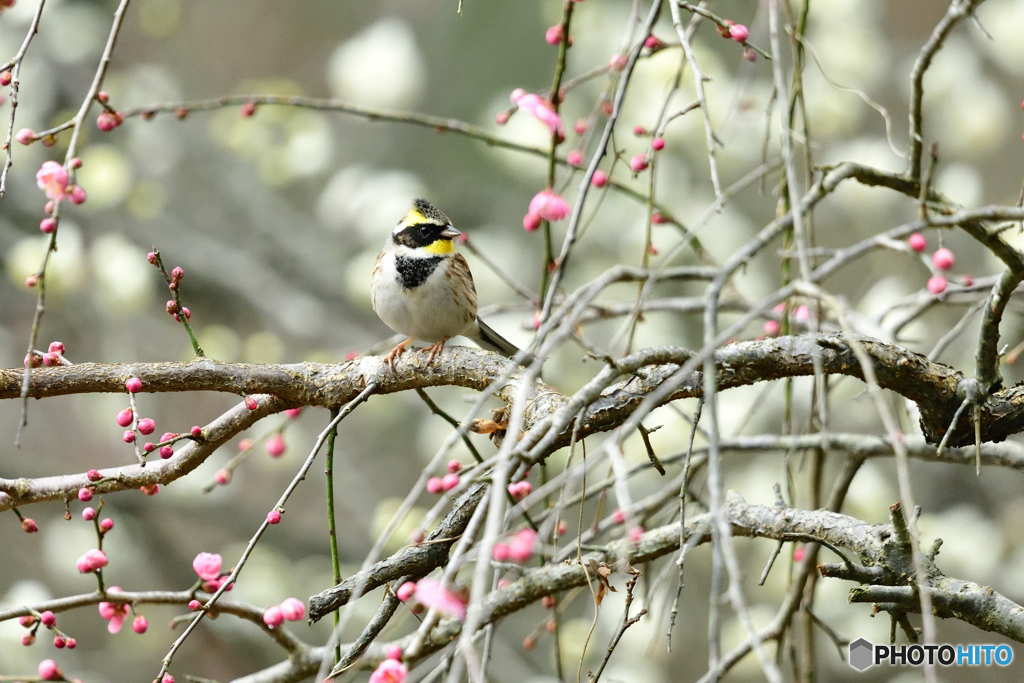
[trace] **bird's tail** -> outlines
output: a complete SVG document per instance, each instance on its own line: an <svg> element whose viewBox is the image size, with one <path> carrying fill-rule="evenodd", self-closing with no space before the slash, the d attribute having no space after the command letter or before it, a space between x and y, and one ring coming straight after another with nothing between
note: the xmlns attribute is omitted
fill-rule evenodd
<svg viewBox="0 0 1024 683"><path fill-rule="evenodd" d="M514 357L520 350L513 344L504 338L490 327L482 320L477 319L477 333L473 338L482 348L496 352L510 358ZM521 364L525 366L531 364L533 360L533 356L529 354L526 358L522 359Z"/></svg>

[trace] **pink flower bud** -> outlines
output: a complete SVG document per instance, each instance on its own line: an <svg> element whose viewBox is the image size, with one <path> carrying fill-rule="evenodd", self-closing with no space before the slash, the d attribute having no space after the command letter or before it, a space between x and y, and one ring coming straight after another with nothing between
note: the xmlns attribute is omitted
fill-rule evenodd
<svg viewBox="0 0 1024 683"><path fill-rule="evenodd" d="M272 457L277 458L284 454L286 447L285 443L281 434L275 434L266 442L266 450Z"/></svg>
<svg viewBox="0 0 1024 683"><path fill-rule="evenodd" d="M749 35L747 27L741 24L735 24L729 28L729 37L736 42L742 43L746 41Z"/></svg>
<svg viewBox="0 0 1024 683"><path fill-rule="evenodd" d="M82 512L82 518L86 521L91 521L95 519L96 513L95 509L91 507L86 507Z"/></svg>
<svg viewBox="0 0 1024 683"><path fill-rule="evenodd" d="M509 552L509 545L502 543L495 543L492 549L492 558L498 562L503 562L507 561Z"/></svg>
<svg viewBox="0 0 1024 683"><path fill-rule="evenodd" d="M57 227L57 220L51 217L42 220L39 225L40 231L47 234L51 233L55 231Z"/></svg>
<svg viewBox="0 0 1024 683"><path fill-rule="evenodd" d="M920 233L913 233L907 240L908 245L914 252L921 253L927 248L927 241L924 235Z"/></svg>
<svg viewBox="0 0 1024 683"><path fill-rule="evenodd" d="M136 377L132 377L126 381L125 386L128 392L133 393L137 393L141 391L143 386L141 380Z"/></svg>
<svg viewBox="0 0 1024 683"><path fill-rule="evenodd" d="M258 405L257 400L250 396L245 396L244 402L247 408L251 411L257 410Z"/></svg>
<svg viewBox="0 0 1024 683"><path fill-rule="evenodd" d="M523 219L523 227L528 233L538 229L541 223L541 218L537 214L531 213L527 213Z"/></svg>
<svg viewBox="0 0 1024 683"><path fill-rule="evenodd" d="M652 224L662 224L668 222L664 215L660 212L653 212L651 218Z"/></svg>
<svg viewBox="0 0 1024 683"><path fill-rule="evenodd" d="M387 649L386 654L386 658L389 659L399 661L401 660L403 652L401 647L397 645L392 645Z"/></svg>
<svg viewBox="0 0 1024 683"><path fill-rule="evenodd" d="M637 137L643 136L647 134L647 130L642 126L638 125L633 128L634 135L639 136Z"/></svg>
<svg viewBox="0 0 1024 683"><path fill-rule="evenodd" d="M268 513L267 518L267 522L272 525L278 524L281 520L281 516L280 512L276 510L273 510Z"/></svg>
<svg viewBox="0 0 1024 683"><path fill-rule="evenodd" d="M54 626L56 618L53 612L49 610L45 610L41 615L40 620L42 624L48 627Z"/></svg>
<svg viewBox="0 0 1024 683"><path fill-rule="evenodd" d="M19 617L18 622L23 628L28 628L34 625L36 621L36 617L32 615L26 615Z"/></svg>
<svg viewBox="0 0 1024 683"><path fill-rule="evenodd" d="M624 70L627 64L627 57L621 54L616 53L611 58L609 64L609 69L614 72L620 72Z"/></svg>
<svg viewBox="0 0 1024 683"><path fill-rule="evenodd" d="M582 161L582 153L576 150L574 150L567 155L567 160L569 165L575 167L579 167Z"/></svg>
<svg viewBox="0 0 1024 683"><path fill-rule="evenodd" d="M38 527L36 523L33 519L25 517L21 521L21 526L23 531L27 533L34 533L38 531Z"/></svg>
<svg viewBox="0 0 1024 683"><path fill-rule="evenodd" d="M101 531L105 533L109 531L114 527L114 521L110 518L104 518L99 525Z"/></svg>
<svg viewBox="0 0 1024 683"><path fill-rule="evenodd" d="M39 282L39 278L35 275L31 275L26 278L25 283L26 287L31 288L36 286Z"/></svg>
<svg viewBox="0 0 1024 683"><path fill-rule="evenodd" d="M620 509L616 508L613 512L611 516L612 519L615 524L624 524L626 520L626 516L624 512Z"/></svg>
<svg viewBox="0 0 1024 683"><path fill-rule="evenodd" d="M303 602L293 597L289 597L280 604L280 609L283 617L289 621L298 621L304 618L306 611L305 606Z"/></svg>
<svg viewBox="0 0 1024 683"><path fill-rule="evenodd" d="M298 417L302 412L303 408L299 407L297 408L289 409L284 411L285 416L290 419L294 419Z"/></svg>
<svg viewBox="0 0 1024 683"><path fill-rule="evenodd" d="M545 34L545 41L551 45L557 45L561 43L564 37L564 30L562 25L555 25L549 28L548 28Z"/></svg>
<svg viewBox="0 0 1024 683"><path fill-rule="evenodd" d="M936 275L928 279L927 286L928 291L934 295L942 294L946 290L948 283L946 278L940 275Z"/></svg>
<svg viewBox="0 0 1024 683"><path fill-rule="evenodd" d="M160 438L160 442L166 442L171 440L179 436L175 433L168 432L163 434Z"/></svg>
<svg viewBox="0 0 1024 683"><path fill-rule="evenodd" d="M150 418L145 418L140 420L138 424L138 431L144 435L149 435L155 431L155 421Z"/></svg>
<svg viewBox="0 0 1024 683"><path fill-rule="evenodd" d="M47 659L40 662L38 666L38 674L41 679L46 681L53 680L58 680L64 677L54 660L50 659Z"/></svg>
<svg viewBox="0 0 1024 683"><path fill-rule="evenodd" d="M284 622L284 618L279 607L277 606L273 606L266 609L263 615L263 621L268 627L273 628L280 626Z"/></svg>
<svg viewBox="0 0 1024 683"><path fill-rule="evenodd" d="M396 592L396 596L400 601L405 602L412 598L416 590L416 583L409 581L407 581L400 586Z"/></svg>
<svg viewBox="0 0 1024 683"><path fill-rule="evenodd" d="M193 599L188 603L188 607L190 611L198 611L202 606L200 601Z"/></svg>
<svg viewBox="0 0 1024 683"><path fill-rule="evenodd" d="M755 62L757 59L757 52L753 49L748 47L744 49L743 54L744 59L749 62Z"/></svg>
<svg viewBox="0 0 1024 683"><path fill-rule="evenodd" d="M17 133L15 138L17 142L23 145L28 145L35 141L37 137L34 131L28 128L22 128Z"/></svg>
<svg viewBox="0 0 1024 683"><path fill-rule="evenodd" d="M49 367L53 367L61 365L61 360L59 355L55 353L48 352L43 354L43 364Z"/></svg>
<svg viewBox="0 0 1024 683"><path fill-rule="evenodd" d="M961 279L961 285L965 287L971 287L974 283L973 278L968 275L964 275Z"/></svg>
<svg viewBox="0 0 1024 683"><path fill-rule="evenodd" d="M152 496L159 494L159 484L155 484L151 485L144 485L139 488L145 494L143 495ZM160 456L163 457L162 451Z"/></svg>
<svg viewBox="0 0 1024 683"><path fill-rule="evenodd" d="M21 642L23 646L30 646L35 643L36 637L32 632L23 634L21 638Z"/></svg>
<svg viewBox="0 0 1024 683"><path fill-rule="evenodd" d="M767 320L764 324L764 330L767 336L775 336L780 332L781 326L779 322L774 320Z"/></svg>
<svg viewBox="0 0 1024 683"><path fill-rule="evenodd" d="M66 642L66 645L68 649L73 649L76 647L77 643L76 639L72 638L68 638Z"/></svg>
<svg viewBox="0 0 1024 683"><path fill-rule="evenodd" d="M133 417L133 413L132 408L128 407L118 412L116 416L116 421L119 426L126 427L132 423Z"/></svg>
<svg viewBox="0 0 1024 683"><path fill-rule="evenodd" d="M573 127L574 132L581 136L588 128L588 123L585 119L581 119L576 121Z"/></svg>
<svg viewBox="0 0 1024 683"><path fill-rule="evenodd" d="M607 175L605 171L599 169L595 171L594 175L592 176L591 183L594 187L602 187L606 184L607 180Z"/></svg>
<svg viewBox="0 0 1024 683"><path fill-rule="evenodd" d="M59 341L54 341L49 344L48 348L48 352L58 354L63 354L65 351L65 347L63 343Z"/></svg>
<svg viewBox="0 0 1024 683"><path fill-rule="evenodd" d="M71 203L78 205L83 204L86 200L87 196L85 190L80 186L76 185L71 187L69 191L68 198Z"/></svg>
<svg viewBox="0 0 1024 683"><path fill-rule="evenodd" d="M202 429L200 426L196 425L191 428L190 433L194 438L202 438Z"/></svg>
<svg viewBox="0 0 1024 683"><path fill-rule="evenodd" d="M53 643L54 647L58 649L63 649L66 645L66 641L61 635L55 635Z"/></svg>
<svg viewBox="0 0 1024 683"><path fill-rule="evenodd" d="M172 300L168 300L166 303L165 308L168 314L173 315L178 312L179 308L178 304Z"/></svg>
<svg viewBox="0 0 1024 683"><path fill-rule="evenodd" d="M89 573L108 565L108 560L105 554L100 549L92 549L77 560L76 567L80 573Z"/></svg>
<svg viewBox="0 0 1024 683"><path fill-rule="evenodd" d="M495 118L497 125L505 125L508 121L510 117L510 113L507 111L502 111L497 114Z"/></svg>
<svg viewBox="0 0 1024 683"><path fill-rule="evenodd" d="M190 310L186 307L182 307L181 311L182 313L185 317L185 319L190 321Z"/></svg>
<svg viewBox="0 0 1024 683"><path fill-rule="evenodd" d="M458 485L460 481L459 475L454 473L448 473L443 476L442 481L442 489L446 491L450 490Z"/></svg>
<svg viewBox="0 0 1024 683"><path fill-rule="evenodd" d="M135 617L132 623L132 628L135 633L140 634L145 633L148 627L148 623L145 617L141 615Z"/></svg>
<svg viewBox="0 0 1024 683"><path fill-rule="evenodd" d="M93 497L93 491L86 487L82 487L78 492L77 496L80 501L85 502L90 501Z"/></svg>
<svg viewBox="0 0 1024 683"><path fill-rule="evenodd" d="M462 470L462 465L460 461L456 459L452 459L447 463L447 468L450 473L457 473Z"/></svg>
<svg viewBox="0 0 1024 683"><path fill-rule="evenodd" d="M664 42L655 36L651 35L646 38L645 43L645 47L654 50L660 49L664 47Z"/></svg>
<svg viewBox="0 0 1024 683"><path fill-rule="evenodd" d="M157 265L158 261L155 252L149 252L147 255L147 261L152 265Z"/></svg>
<svg viewBox="0 0 1024 683"><path fill-rule="evenodd" d="M554 596L548 595L543 596L541 601L542 605L545 609L552 609L555 607L556 603Z"/></svg>
<svg viewBox="0 0 1024 683"><path fill-rule="evenodd" d="M220 469L215 473L214 478L215 482L219 485L227 485L231 480L231 472L226 469Z"/></svg>
<svg viewBox="0 0 1024 683"><path fill-rule="evenodd" d="M935 267L941 270L947 270L953 267L955 263L955 257L953 253L950 249L944 247L937 250L933 255L932 259Z"/></svg>
<svg viewBox="0 0 1024 683"><path fill-rule="evenodd" d="M108 132L117 127L116 119L108 112L104 111L98 115L96 122L98 129L104 132Z"/></svg>
<svg viewBox="0 0 1024 683"><path fill-rule="evenodd" d="M69 162L69 166L73 169L79 169L82 165L82 160L78 157L73 157Z"/></svg>
<svg viewBox="0 0 1024 683"><path fill-rule="evenodd" d="M256 110L256 103L252 102L243 103L240 109L240 116L243 118L248 118L253 116Z"/></svg>
<svg viewBox="0 0 1024 683"><path fill-rule="evenodd" d="M180 267L176 267L171 271L171 276L172 280L179 280L183 279L184 275L184 270Z"/></svg>
<svg viewBox="0 0 1024 683"><path fill-rule="evenodd" d="M664 148L665 144L663 139L659 137L652 139L651 146L653 150L658 151Z"/></svg>
<svg viewBox="0 0 1024 683"><path fill-rule="evenodd" d="M122 438L125 443L134 443L136 437L134 430L127 430L123 433Z"/></svg>
<svg viewBox="0 0 1024 683"><path fill-rule="evenodd" d="M105 104L109 101L109 94L104 91L99 91L96 96L98 101Z"/></svg>
<svg viewBox="0 0 1024 683"><path fill-rule="evenodd" d="M631 527L628 533L630 540L635 543L641 539L644 532L644 528L640 525Z"/></svg>
<svg viewBox="0 0 1024 683"><path fill-rule="evenodd" d="M12 75L9 69L2 72L0 72L0 86L5 86L10 85L12 79Z"/></svg>
<svg viewBox="0 0 1024 683"><path fill-rule="evenodd" d="M437 477L432 477L427 480L426 487L427 492L435 495L441 493L443 490L443 486L441 478Z"/></svg>
<svg viewBox="0 0 1024 683"><path fill-rule="evenodd" d="M173 454L173 448L169 445L165 445L160 448L159 453L161 459L169 459Z"/></svg>
<svg viewBox="0 0 1024 683"><path fill-rule="evenodd" d="M636 154L631 159L629 163L630 168L635 174L647 169L649 164L645 154Z"/></svg>
<svg viewBox="0 0 1024 683"><path fill-rule="evenodd" d="M345 358L346 361L350 361L355 359L359 357L359 356L358 352L354 351L350 351L346 353Z"/></svg>
<svg viewBox="0 0 1024 683"><path fill-rule="evenodd" d="M41 367L43 363L43 359L41 355L37 353L33 353L31 354L27 354L24 360L24 364L26 367L35 368Z"/></svg>

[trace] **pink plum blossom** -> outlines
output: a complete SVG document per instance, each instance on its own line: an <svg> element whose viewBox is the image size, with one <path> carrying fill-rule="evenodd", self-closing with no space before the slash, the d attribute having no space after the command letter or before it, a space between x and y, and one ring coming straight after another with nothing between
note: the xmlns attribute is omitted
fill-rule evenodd
<svg viewBox="0 0 1024 683"><path fill-rule="evenodd" d="M47 197L54 200L64 198L68 181L68 173L61 164L53 161L45 161L36 175L38 187L45 191Z"/></svg>
<svg viewBox="0 0 1024 683"><path fill-rule="evenodd" d="M192 565L195 571L199 577L207 581L215 580L219 577L222 564L222 557L218 554L214 554L205 552L201 552L195 558Z"/></svg>
<svg viewBox="0 0 1024 683"><path fill-rule="evenodd" d="M533 116L547 126L552 134L557 135L559 139L564 139L564 131L561 118L548 101L533 93L527 93L521 89L517 89L512 92L510 99L521 110Z"/></svg>
<svg viewBox="0 0 1024 683"><path fill-rule="evenodd" d="M921 253L927 248L927 241L924 235L920 233L913 233L907 240L908 245L914 252Z"/></svg>
<svg viewBox="0 0 1024 683"><path fill-rule="evenodd" d="M427 578L419 581L416 585L416 599L426 607L435 609L443 615L456 618L461 621L465 619L467 603L466 599L449 589L443 587L439 581Z"/></svg>
<svg viewBox="0 0 1024 683"><path fill-rule="evenodd" d="M934 295L942 294L946 290L948 283L946 277L939 275L935 275L928 280L927 285L928 291Z"/></svg>
<svg viewBox="0 0 1024 683"><path fill-rule="evenodd" d="M545 189L534 196L530 203L528 213L539 216L542 220L555 221L561 220L569 216L570 208L563 198L549 189Z"/></svg>
<svg viewBox="0 0 1024 683"><path fill-rule="evenodd" d="M126 617L128 608L126 604L107 602L99 602L98 608L100 615L108 621L108 633L115 634L119 632ZM107 589L107 593L122 593L119 587L114 586Z"/></svg>
<svg viewBox="0 0 1024 683"><path fill-rule="evenodd" d="M369 683L403 683L406 679L408 675L408 667L395 659L388 658L381 662L377 668L371 675L369 679Z"/></svg>

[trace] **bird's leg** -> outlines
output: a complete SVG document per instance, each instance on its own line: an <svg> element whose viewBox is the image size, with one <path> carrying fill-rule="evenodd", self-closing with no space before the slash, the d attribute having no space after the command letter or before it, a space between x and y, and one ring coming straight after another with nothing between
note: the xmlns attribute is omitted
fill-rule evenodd
<svg viewBox="0 0 1024 683"><path fill-rule="evenodd" d="M436 354L442 350L448 338L443 338L429 347L430 353L425 367L429 367Z"/></svg>
<svg viewBox="0 0 1024 683"><path fill-rule="evenodd" d="M401 355L406 349L407 345L411 343L415 338L409 338L399 344L386 355L384 360L388 365L393 375L394 373L394 369L393 365L394 359Z"/></svg>

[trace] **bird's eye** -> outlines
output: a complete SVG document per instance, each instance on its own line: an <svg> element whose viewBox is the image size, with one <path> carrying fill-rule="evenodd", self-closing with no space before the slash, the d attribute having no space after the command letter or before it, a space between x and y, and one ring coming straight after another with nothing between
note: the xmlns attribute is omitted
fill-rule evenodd
<svg viewBox="0 0 1024 683"><path fill-rule="evenodd" d="M419 226L419 232L422 238L427 238L430 234L430 227L425 225Z"/></svg>

